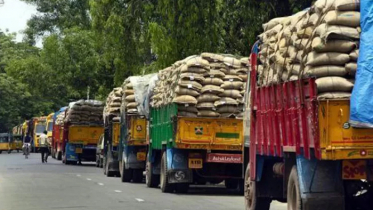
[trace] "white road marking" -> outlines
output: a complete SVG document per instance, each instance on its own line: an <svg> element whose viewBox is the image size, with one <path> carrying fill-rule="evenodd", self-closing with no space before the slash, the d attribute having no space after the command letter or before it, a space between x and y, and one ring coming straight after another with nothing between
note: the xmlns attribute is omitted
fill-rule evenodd
<svg viewBox="0 0 373 210"><path fill-rule="evenodd" d="M75 176L79 177L82 175L78 174Z"/></svg>
<svg viewBox="0 0 373 210"><path fill-rule="evenodd" d="M144 202L144 200L139 198L134 198L139 202Z"/></svg>
<svg viewBox="0 0 373 210"><path fill-rule="evenodd" d="M120 190L114 190L115 192L119 193L123 192Z"/></svg>
<svg viewBox="0 0 373 210"><path fill-rule="evenodd" d="M102 183L98 183L98 185L103 186L105 184Z"/></svg>
<svg viewBox="0 0 373 210"><path fill-rule="evenodd" d="M86 179L89 181L91 181L91 179L89 178Z"/></svg>

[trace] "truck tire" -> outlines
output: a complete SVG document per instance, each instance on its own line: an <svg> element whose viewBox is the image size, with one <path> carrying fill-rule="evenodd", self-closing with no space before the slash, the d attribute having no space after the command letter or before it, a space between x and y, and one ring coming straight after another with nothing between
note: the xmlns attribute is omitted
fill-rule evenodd
<svg viewBox="0 0 373 210"><path fill-rule="evenodd" d="M120 169L121 181L124 182L130 182L132 180L132 176L133 174L131 169L125 169L125 164L123 159L120 164Z"/></svg>
<svg viewBox="0 0 373 210"><path fill-rule="evenodd" d="M183 194L188 192L189 188L189 183L180 183L176 184L175 188L175 192L178 193L179 193Z"/></svg>
<svg viewBox="0 0 373 210"><path fill-rule="evenodd" d="M106 176L109 177L114 177L115 173L114 171L109 171L109 164L107 163L107 159L105 162L105 166Z"/></svg>
<svg viewBox="0 0 373 210"><path fill-rule="evenodd" d="M62 153L63 152L59 151L57 153L57 160L62 160Z"/></svg>
<svg viewBox="0 0 373 210"><path fill-rule="evenodd" d="M293 167L289 176L289 178L287 188L287 202L288 210L302 210L302 202L300 194L300 190L298 177L297 168L298 167L294 166Z"/></svg>
<svg viewBox="0 0 373 210"><path fill-rule="evenodd" d="M133 169L133 175L132 179L134 183L141 183L143 180L143 170L141 169Z"/></svg>
<svg viewBox="0 0 373 210"><path fill-rule="evenodd" d="M160 180L160 176L153 173L153 164L151 162L147 161L146 164L146 183L147 187L151 188L155 188L159 186Z"/></svg>
<svg viewBox="0 0 373 210"><path fill-rule="evenodd" d="M168 183L168 178L167 159L166 152L164 152L162 156L161 165L160 185L161 191L164 193L169 193L174 191L174 185Z"/></svg>
<svg viewBox="0 0 373 210"><path fill-rule="evenodd" d="M245 186L244 186L245 210L269 210L270 208L271 199L267 198L257 197L256 190L256 184L255 182L250 180L250 171L249 166L248 166L245 173Z"/></svg>

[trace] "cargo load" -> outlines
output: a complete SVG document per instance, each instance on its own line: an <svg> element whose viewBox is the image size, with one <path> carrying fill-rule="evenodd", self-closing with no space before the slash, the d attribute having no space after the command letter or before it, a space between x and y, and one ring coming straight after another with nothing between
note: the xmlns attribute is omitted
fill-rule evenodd
<svg viewBox="0 0 373 210"><path fill-rule="evenodd" d="M70 103L67 111L64 120L65 123L69 122L71 124L102 124L102 115L104 107L102 102L94 100L78 100L80 101Z"/></svg>

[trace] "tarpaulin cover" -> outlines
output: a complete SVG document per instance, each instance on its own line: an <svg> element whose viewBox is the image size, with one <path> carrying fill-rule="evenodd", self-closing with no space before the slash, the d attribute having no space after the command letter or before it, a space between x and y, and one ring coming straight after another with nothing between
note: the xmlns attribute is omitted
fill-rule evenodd
<svg viewBox="0 0 373 210"><path fill-rule="evenodd" d="M60 114L62 112L63 112L67 109L66 105L65 107L60 108L60 110L54 113L53 118L53 120L56 120L59 113Z"/></svg>
<svg viewBox="0 0 373 210"><path fill-rule="evenodd" d="M133 76L129 78L131 83L133 84L134 93L136 102L138 103L138 107L137 107L139 114L148 117L149 113L149 106L145 103L149 103L147 98L148 98L149 91L148 88L150 84L154 89L154 85L153 83L155 82L153 77L157 75L158 74L147 74L149 75L139 76Z"/></svg>
<svg viewBox="0 0 373 210"><path fill-rule="evenodd" d="M360 22L362 31L361 33L359 54L358 61L358 66L355 83L352 94L351 98L350 115L350 122L353 127L366 127L373 128L373 47L372 43L373 37L373 1L369 0L361 0L360 2L361 18Z"/></svg>

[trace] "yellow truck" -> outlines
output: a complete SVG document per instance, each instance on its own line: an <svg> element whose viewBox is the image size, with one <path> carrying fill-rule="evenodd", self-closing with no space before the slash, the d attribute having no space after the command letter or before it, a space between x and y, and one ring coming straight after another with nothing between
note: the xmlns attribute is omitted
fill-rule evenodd
<svg viewBox="0 0 373 210"><path fill-rule="evenodd" d="M34 117L33 119L29 121L29 132L31 133L32 141L32 151L34 152L38 152L39 150L39 138L41 134L45 131L46 131L46 124L47 122L46 117Z"/></svg>
<svg viewBox="0 0 373 210"><path fill-rule="evenodd" d="M46 128L48 140L51 144L52 141L52 137L53 127L53 119L54 113L49 114L46 118Z"/></svg>

